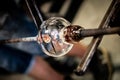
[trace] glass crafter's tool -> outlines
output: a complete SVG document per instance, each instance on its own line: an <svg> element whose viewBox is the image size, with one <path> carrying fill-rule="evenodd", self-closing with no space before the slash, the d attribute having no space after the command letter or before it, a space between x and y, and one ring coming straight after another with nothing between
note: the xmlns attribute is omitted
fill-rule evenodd
<svg viewBox="0 0 120 80"><path fill-rule="evenodd" d="M110 28L108 24L111 17L115 9L115 7L118 1L116 0L113 1L110 6L99 28L97 29L84 29L83 27L76 25L72 25L70 22L63 18L59 17L52 17L46 20L43 20L39 10L35 2L35 0L31 0L33 4L32 6L33 6L37 14L38 15L34 15L29 2L27 1L29 0L25 0L29 10L31 14L35 24L38 29L38 35L37 35L33 37L29 37L14 39L0 40L0 44L14 43L17 42L37 41L41 46L42 49L47 55L55 57L59 57L64 55L68 53L71 49L74 44L74 43L78 43L81 39L88 37L93 37L93 38L87 50L85 55L82 60L80 64L75 71L76 73L80 75L84 73L95 51L95 50L98 46L101 41L101 40L104 34L105 35L116 34L120 34L120 27L118 27ZM36 16L38 16L37 18L36 20ZM38 20L39 18L39 22Z"/></svg>

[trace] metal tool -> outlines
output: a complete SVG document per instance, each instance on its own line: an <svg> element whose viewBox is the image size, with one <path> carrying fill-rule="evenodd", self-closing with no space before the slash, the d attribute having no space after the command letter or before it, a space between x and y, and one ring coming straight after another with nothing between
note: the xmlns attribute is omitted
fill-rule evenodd
<svg viewBox="0 0 120 80"><path fill-rule="evenodd" d="M76 74L79 75L83 75L85 73L88 66L95 52L101 41L103 37L103 35L99 35L101 36L93 37L93 38L91 42L88 47L84 57L83 56L82 60L75 71ZM98 29L103 29L111 27L109 25L109 23L111 18L116 8L116 6L119 2L119 0L113 0L111 3L111 4L106 13Z"/></svg>

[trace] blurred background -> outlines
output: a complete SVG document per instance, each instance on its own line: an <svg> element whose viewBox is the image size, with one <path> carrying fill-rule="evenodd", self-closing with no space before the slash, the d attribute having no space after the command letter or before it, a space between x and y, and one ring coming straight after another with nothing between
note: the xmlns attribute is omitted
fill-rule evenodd
<svg viewBox="0 0 120 80"><path fill-rule="evenodd" d="M39 1L41 4L40 9L43 15L47 17L56 16L61 16L68 20L69 21L73 24L79 25L85 28L97 28L100 24L110 4L112 0L59 0L61 2L58 2L58 0L41 0ZM120 37L117 35L110 35L108 36L104 36L103 41L102 39L100 46L98 47L101 47L105 49L110 53L111 57L112 63L115 69L112 80L119 80L120 78ZM6 77L7 76L0 76L0 80L34 80L29 77L25 75L21 75L17 74L18 75L10 75ZM76 80L93 80L91 74L86 74L83 76L76 76ZM90 43L91 39L92 38L87 38L81 41L82 42L87 45L88 44ZM19 2L19 0L16 0L16 2Z"/></svg>

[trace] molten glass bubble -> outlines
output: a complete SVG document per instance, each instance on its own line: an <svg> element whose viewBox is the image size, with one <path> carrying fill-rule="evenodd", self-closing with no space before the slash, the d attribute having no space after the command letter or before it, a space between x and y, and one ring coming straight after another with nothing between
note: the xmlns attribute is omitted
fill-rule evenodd
<svg viewBox="0 0 120 80"><path fill-rule="evenodd" d="M73 44L68 43L65 41L64 34L65 27L70 25L70 23L66 20L64 18L58 17L52 17L42 23L40 27L41 27L41 30L39 31L38 38L38 43L40 43L43 51L48 55L51 56L55 57L59 57L64 55L68 53L71 49L73 45Z"/></svg>

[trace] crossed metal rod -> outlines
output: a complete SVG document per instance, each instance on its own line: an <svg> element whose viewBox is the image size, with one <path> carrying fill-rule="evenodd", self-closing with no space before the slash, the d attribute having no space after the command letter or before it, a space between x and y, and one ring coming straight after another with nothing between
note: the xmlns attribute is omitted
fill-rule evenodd
<svg viewBox="0 0 120 80"><path fill-rule="evenodd" d="M84 55L80 63L76 69L75 72L77 75L83 75L85 73L88 66L95 52L101 41L103 37L103 35L98 35L100 36L94 37L93 38L90 43L85 53L85 57ZM109 29L110 26L109 25L111 18L113 15L116 9L116 6L119 2L119 0L112 0L112 1L103 19L101 23L102 24L100 24L98 29L103 29L103 30L107 28ZM119 30L118 32L120 33Z"/></svg>
<svg viewBox="0 0 120 80"><path fill-rule="evenodd" d="M108 28L108 22L110 18L113 13L110 11L108 11L108 15L107 13L106 15L103 20L103 21L98 29L85 29L81 31L79 35L85 38L85 37L89 37L98 36L98 37L93 39L91 43L87 52L86 53L85 57L83 57L83 59L80 64L76 70L77 73L81 74L81 72L85 72L86 69L93 55L96 48L99 44L103 36L103 35L114 34L120 34L120 27ZM36 26L39 32L40 28L40 23L39 23L40 21L42 24L43 20L43 19L37 6L35 2L35 0L31 0L34 8L36 10L37 14L38 15L34 15L33 12L32 8L31 10L30 3L27 1L29 0L25 0L26 3L31 15ZM37 41L37 36L33 37L28 37L22 38L10 39L0 40L0 44L14 43L19 42L24 42ZM111 6L109 10L110 10L115 7L113 6L115 5ZM35 16L39 16L37 18L39 19L39 22L38 21L37 21ZM106 26L107 24L107 28Z"/></svg>

